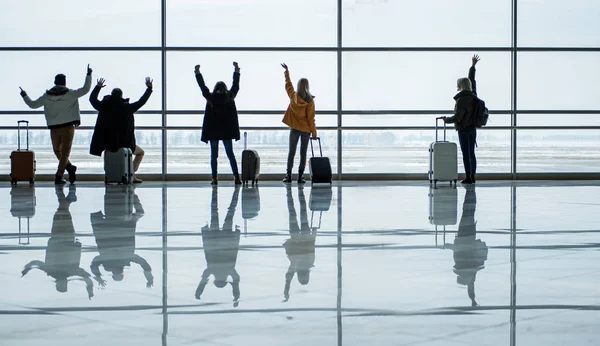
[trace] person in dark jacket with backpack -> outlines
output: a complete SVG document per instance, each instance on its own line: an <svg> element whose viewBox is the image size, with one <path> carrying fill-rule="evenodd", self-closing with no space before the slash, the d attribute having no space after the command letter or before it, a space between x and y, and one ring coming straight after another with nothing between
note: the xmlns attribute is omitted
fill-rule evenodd
<svg viewBox="0 0 600 346"><path fill-rule="evenodd" d="M472 59L472 65L470 69L468 78L459 78L457 81L457 90L459 91L454 97L456 102L453 116L443 118L446 123L454 123L455 127L458 132L459 141L462 153L466 178L460 182L463 184L471 184L475 183L476 165L477 165L475 153L477 131L475 125L477 98L475 75L475 66L480 59L478 55L474 55Z"/></svg>
<svg viewBox="0 0 600 346"><path fill-rule="evenodd" d="M136 144L135 133L135 124L134 113L138 111L148 100L151 96L153 87L152 80L146 76L145 83L147 88L145 92L137 102L130 103L128 98L124 100L122 90L118 88L113 89L110 95L106 95L101 101L97 100L100 91L104 86L105 79L100 78L96 86L90 95L90 102L94 108L99 112L95 126L90 146L90 154L97 156L101 156L103 151L107 150L114 152L123 147L131 149L134 156L133 165L134 174L138 170L145 153L143 149ZM133 183L140 183L143 181L134 175Z"/></svg>
<svg viewBox="0 0 600 346"><path fill-rule="evenodd" d="M201 140L206 143L210 142L211 152L211 161L212 185L218 185L217 173L218 169L218 147L219 141L222 141L234 176L236 185L242 185L240 178L237 163L233 150L233 145L232 140L239 140L240 136L238 116L235 102L235 98L239 90L240 70L239 66L237 62L233 62L234 67L233 82L230 91L224 82L220 81L216 83L212 92L207 87L200 71L200 65L195 65L195 71L196 79L204 97L207 101L205 111L202 130Z"/></svg>

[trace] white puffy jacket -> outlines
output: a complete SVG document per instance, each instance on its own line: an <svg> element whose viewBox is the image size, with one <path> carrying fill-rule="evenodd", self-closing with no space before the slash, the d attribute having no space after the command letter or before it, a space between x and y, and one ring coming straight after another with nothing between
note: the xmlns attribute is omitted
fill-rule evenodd
<svg viewBox="0 0 600 346"><path fill-rule="evenodd" d="M49 90L36 100L33 100L27 95L22 98L29 107L35 109L44 106L44 111L47 124L49 128L58 127L68 124L75 124L79 125L80 121L80 111L78 99L88 93L91 87L92 79L91 75L87 75L83 87L76 90L69 89L64 86L55 86Z"/></svg>

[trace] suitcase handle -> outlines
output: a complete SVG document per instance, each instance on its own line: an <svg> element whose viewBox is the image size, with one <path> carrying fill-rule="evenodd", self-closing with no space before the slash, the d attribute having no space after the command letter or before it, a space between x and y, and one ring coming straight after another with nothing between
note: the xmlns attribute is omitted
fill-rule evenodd
<svg viewBox="0 0 600 346"><path fill-rule="evenodd" d="M442 120L445 118L443 117L436 117L436 122L435 131L436 137L435 141L438 142L438 121L441 120L443 121L443 138L443 142L446 142L446 122Z"/></svg>
<svg viewBox="0 0 600 346"><path fill-rule="evenodd" d="M25 123L26 125L26 146L27 146L26 150L29 151L29 139L28 134L29 136L29 131L28 127L29 125L29 121L27 120L19 120L18 122L17 120L18 128L18 151L22 150L21 149L20 144L20 129L21 123Z"/></svg>
<svg viewBox="0 0 600 346"><path fill-rule="evenodd" d="M316 140L317 138L319 144L320 156L323 157L321 142L320 137L316 137ZM311 145L311 149L312 157L315 157L314 152L314 148L312 143L312 139L309 139Z"/></svg>
<svg viewBox="0 0 600 346"><path fill-rule="evenodd" d="M244 150L247 150L247 132L244 132Z"/></svg>
<svg viewBox="0 0 600 346"><path fill-rule="evenodd" d="M310 228L312 232L313 226L313 220L315 211L311 211L311 217ZM319 218L319 220L317 229L319 229L321 228L321 224L323 211L320 211Z"/></svg>

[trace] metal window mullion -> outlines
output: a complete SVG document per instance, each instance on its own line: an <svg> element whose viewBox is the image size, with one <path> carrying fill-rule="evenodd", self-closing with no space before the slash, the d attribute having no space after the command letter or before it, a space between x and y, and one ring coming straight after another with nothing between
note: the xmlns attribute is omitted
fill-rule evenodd
<svg viewBox="0 0 600 346"><path fill-rule="evenodd" d="M517 177L517 128L516 130L517 122L517 0L512 0L512 25L511 56L511 92L512 90L511 101L511 173L514 181Z"/></svg>
<svg viewBox="0 0 600 346"><path fill-rule="evenodd" d="M343 135L342 128L343 124L342 115L343 104L342 103L342 48L343 44L342 39L342 0L338 0L337 3L337 71L337 124L338 127L337 132L337 179L342 181L343 173L342 165L343 163L343 150L342 145L343 141L342 139Z"/></svg>
<svg viewBox="0 0 600 346"><path fill-rule="evenodd" d="M162 89L161 96L161 139L162 137L161 156L162 160L161 165L161 179L165 182L167 171L167 134L166 130L167 124L167 119L166 115L167 109L167 85L166 76L167 76L166 65L166 0L161 0L161 78L161 85Z"/></svg>

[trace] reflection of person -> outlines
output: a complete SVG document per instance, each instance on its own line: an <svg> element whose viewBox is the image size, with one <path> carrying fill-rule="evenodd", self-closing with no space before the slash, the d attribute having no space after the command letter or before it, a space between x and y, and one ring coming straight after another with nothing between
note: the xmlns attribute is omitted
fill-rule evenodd
<svg viewBox="0 0 600 346"><path fill-rule="evenodd" d="M201 295L209 281L210 274L214 276L214 285L219 288L226 287L228 277L231 276L232 282L231 282L235 307L239 306L240 290L240 276L235 268L239 249L240 233L238 226L234 227L233 220L238 201L239 193L239 188L236 187L233 193L222 228L219 228L218 201L218 193L216 188L213 188L211 199L211 216L210 225L207 225L202 228L202 237L205 256L207 267L202 274L202 278L196 290L195 295L196 299L201 299Z"/></svg>
<svg viewBox="0 0 600 346"><path fill-rule="evenodd" d="M289 225L290 239L286 240L283 245L290 263L288 270L285 276L286 278L284 293L284 302L289 301L291 281L296 273L298 281L301 285L308 285L310 278L310 269L314 266L315 256L316 229L311 229L308 220L307 208L303 188L298 188L298 196L300 207L300 225L298 224L297 215L291 193L291 188L288 184L286 192L289 220Z"/></svg>
<svg viewBox="0 0 600 346"><path fill-rule="evenodd" d="M71 164L69 159L75 132L75 128L81 124L79 104L78 99L88 93L91 87L92 71L88 64L86 77L84 85L77 90L73 90L66 87L66 76L62 74L55 75L54 86L36 100L31 100L25 91L21 88L21 95L28 106L35 109L43 106L47 125L50 130L51 139L53 150L59 162L55 177L55 184L65 184L66 182L63 178L64 172L67 171L69 175L69 180L72 185L76 180L76 173L77 167Z"/></svg>
<svg viewBox="0 0 600 346"><path fill-rule="evenodd" d="M62 189L57 187L56 191L59 205L55 213L52 224L51 235L46 250L45 262L37 260L32 261L26 265L22 272L23 277L32 269L36 268L41 270L55 279L57 292L67 292L68 286L68 282L71 277L76 277L85 282L89 299L93 298L93 283L90 277L90 274L80 267L81 253L81 243L75 237L75 232L71 215L69 209L71 203L77 201L75 186L71 185L66 198Z"/></svg>
<svg viewBox="0 0 600 346"><path fill-rule="evenodd" d="M206 101L205 116L204 116L201 139L205 143L210 142L211 154L211 161L212 185L218 185L217 171L218 169L218 160L219 141L222 141L233 173L236 185L241 185L237 163L233 149L233 140L239 140L240 138L238 115L235 103L235 99L239 90L240 70L237 62L233 62L234 68L232 88L228 90L226 84L221 81L216 83L212 93L207 87L200 71L200 65L195 65L195 74L197 82Z"/></svg>
<svg viewBox="0 0 600 346"><path fill-rule="evenodd" d="M154 278L151 271L151 267L145 259L135 253L135 235L137 222L144 214L143 207L138 197L130 187L118 187L108 186L105 193L105 213L98 211L90 215L91 223L99 254L92 261L91 268L94 278L102 287L106 286L106 282L102 277L99 266L103 266L105 270L112 273L113 280L122 281L124 277L124 268L131 266L132 262L141 266L147 281L146 286L152 287ZM130 203L133 196L133 207Z"/></svg>
<svg viewBox="0 0 600 346"><path fill-rule="evenodd" d="M287 183L292 183L292 171L294 159L298 143L300 140L300 160L298 174L298 184L306 183L302 177L305 169L308 145L312 135L312 139L317 139L317 131L315 123L315 107L314 96L310 93L309 86L309 81L305 78L299 79L297 86L297 92L293 86L290 77L287 65L282 63L282 66L285 70L285 88L290 102L283 119L283 123L290 127L289 142L289 148L287 162L286 175L282 182Z"/></svg>
<svg viewBox="0 0 600 346"><path fill-rule="evenodd" d="M474 187L468 187L466 191L463 207L463 212L459 224L457 236L454 241L453 249L454 253L453 255L455 264L454 271L457 276L457 283L467 286L468 295L471 300L473 306L478 306L475 297L475 285L476 275L478 271L484 268L484 264L487 259L488 248L486 243L476 238L476 223L475 219L476 201L476 193Z"/></svg>
<svg viewBox="0 0 600 346"><path fill-rule="evenodd" d="M444 117L445 123L454 123L455 127L458 132L459 142L462 153L466 179L461 182L464 184L470 184L475 183L476 163L475 149L477 132L475 124L475 108L477 95L475 77L475 66L479 60L479 56L475 55L472 59L472 67L470 68L468 78L459 78L457 81L457 90L459 91L454 97L456 102L453 117Z"/></svg>
<svg viewBox="0 0 600 346"><path fill-rule="evenodd" d="M98 111L98 115L90 145L90 154L98 156L101 156L103 151L108 150L115 153L121 147L129 148L135 157L133 161L133 169L135 174L138 170L145 153L143 149L136 144L135 133L135 120L134 113L138 111L147 102L151 95L153 90L152 80L146 76L145 83L147 87L145 92L137 102L129 103L129 99L124 99L122 90L118 88L114 88L110 95L106 95L101 101L97 100L100 91L104 86L105 79L100 78L89 99L93 107ZM133 183L141 183L142 180L134 176Z"/></svg>

